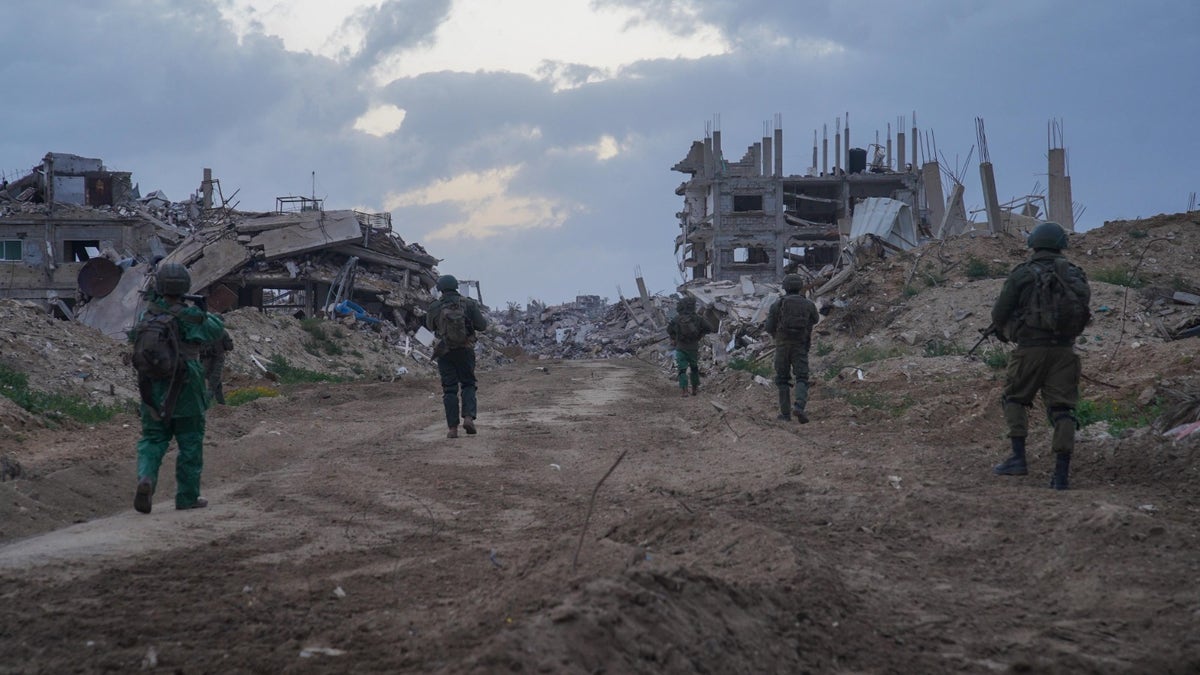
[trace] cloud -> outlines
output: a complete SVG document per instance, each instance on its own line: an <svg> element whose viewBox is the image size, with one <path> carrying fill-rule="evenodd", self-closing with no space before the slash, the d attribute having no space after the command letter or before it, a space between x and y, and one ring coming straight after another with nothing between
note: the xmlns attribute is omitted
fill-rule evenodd
<svg viewBox="0 0 1200 675"><path fill-rule="evenodd" d="M386 104L371 108L354 122L353 128L368 134L379 137L385 136L399 129L407 114L405 110L394 105Z"/></svg>
<svg viewBox="0 0 1200 675"><path fill-rule="evenodd" d="M687 34L680 34L629 8L617 6L595 8L586 0L530 0L502 3L491 0L455 0L445 21L439 25L427 44L402 50L382 59L373 72L379 84L435 72L507 72L523 74L533 78L554 81L559 89L616 77L622 66L649 59L691 59L726 53L730 47L720 32L711 26L695 20Z"/></svg>
<svg viewBox="0 0 1200 675"><path fill-rule="evenodd" d="M465 237L482 239L508 232L561 227L573 211L577 211L580 207L544 197L515 194L511 185L521 168L518 164L479 172L467 172L401 193L388 195L384 205L389 210L440 205L450 205L456 208L459 215L424 236L432 241Z"/></svg>

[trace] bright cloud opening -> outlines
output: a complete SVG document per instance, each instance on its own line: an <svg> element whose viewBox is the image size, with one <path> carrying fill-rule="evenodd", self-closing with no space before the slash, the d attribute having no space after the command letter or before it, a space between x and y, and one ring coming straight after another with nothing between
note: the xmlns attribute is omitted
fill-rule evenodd
<svg viewBox="0 0 1200 675"><path fill-rule="evenodd" d="M560 227L577 207L542 197L511 194L509 185L519 170L520 166L508 166L483 172L472 172L437 181L411 191L389 195L385 201L385 208L390 211L398 208L450 204L456 206L462 215L461 219L442 225L423 238L429 240L442 240L462 237L485 238L511 231Z"/></svg>
<svg viewBox="0 0 1200 675"><path fill-rule="evenodd" d="M538 79L555 81L557 87L577 86L583 82L559 81L560 68L547 68L547 64L579 64L596 70L585 81L613 78L620 67L642 60L660 58L694 58L727 53L731 47L718 28L696 21L693 34L681 37L627 8L592 8L588 0L525 0L503 3L492 0L455 0L447 20L435 31L429 46L403 50L386 58L374 71L378 84L431 72L448 71L464 72L499 71L525 74Z"/></svg>
<svg viewBox="0 0 1200 675"><path fill-rule="evenodd" d="M395 131L400 128L407 114L405 110L394 105L384 104L370 109L356 120L353 126L354 129L374 136L383 137Z"/></svg>
<svg viewBox="0 0 1200 675"><path fill-rule="evenodd" d="M213 0L223 18L230 23L240 40L253 31L280 38L287 50L298 52L308 52L332 58L342 53L356 53L361 47L362 33L346 30L345 21L361 9L380 6L383 0L340 0L333 2L326 0Z"/></svg>

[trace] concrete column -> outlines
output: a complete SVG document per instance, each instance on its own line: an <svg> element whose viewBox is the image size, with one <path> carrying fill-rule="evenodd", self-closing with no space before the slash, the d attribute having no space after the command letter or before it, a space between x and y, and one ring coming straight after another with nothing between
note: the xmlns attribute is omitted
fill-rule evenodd
<svg viewBox="0 0 1200 675"><path fill-rule="evenodd" d="M918 165L919 161L918 154L918 132L915 121L916 115L914 110L913 117L913 125L911 131L911 143L912 149L911 162L914 173L918 172Z"/></svg>
<svg viewBox="0 0 1200 675"><path fill-rule="evenodd" d="M718 174L723 172L723 155L721 145L721 132L718 130L714 130L712 136L714 171L714 175Z"/></svg>
<svg viewBox="0 0 1200 675"><path fill-rule="evenodd" d="M762 174L762 147L761 142L756 142L751 146L750 151L751 155L752 175L761 176Z"/></svg>
<svg viewBox="0 0 1200 675"><path fill-rule="evenodd" d="M990 162L981 162L979 167L986 212L988 216L988 228L991 233L999 233L1004 229L1001 220L1001 212L998 201L993 166Z"/></svg>
<svg viewBox="0 0 1200 675"><path fill-rule="evenodd" d="M892 162L892 151L893 149L891 127L890 129L890 122L887 127L886 156L886 166L890 171L893 167ZM878 133L877 135L877 142L878 140Z"/></svg>
<svg viewBox="0 0 1200 675"><path fill-rule="evenodd" d="M706 137L704 140L704 156L703 177L708 178L712 177L714 170L714 146L712 137Z"/></svg>
<svg viewBox="0 0 1200 675"><path fill-rule="evenodd" d="M827 125L823 125L822 146L821 175L828 175L829 168L828 163L828 154L829 148L828 148Z"/></svg>
<svg viewBox="0 0 1200 675"><path fill-rule="evenodd" d="M850 131L850 126L848 120L848 111L846 117L846 125L844 131L845 152L844 159L844 165L848 171L850 163L849 160L849 152L851 148Z"/></svg>
<svg viewBox="0 0 1200 675"><path fill-rule="evenodd" d="M1048 219L1058 223L1067 229L1067 222L1070 218L1071 209L1066 187L1065 148L1050 148L1048 155Z"/></svg>
<svg viewBox="0 0 1200 675"><path fill-rule="evenodd" d="M1071 184L1071 177L1068 175L1063 177L1063 181L1065 188L1065 205L1066 203L1065 218L1060 223L1067 231L1075 231L1075 227L1073 211L1073 202Z"/></svg>
<svg viewBox="0 0 1200 675"><path fill-rule="evenodd" d="M904 172L906 163L906 154L905 134L901 131L898 130L896 135L897 141L897 157L896 172Z"/></svg>
<svg viewBox="0 0 1200 675"><path fill-rule="evenodd" d="M922 182L925 192L926 203L929 210L929 221L932 227L939 229L943 222L945 211L945 205L940 173L940 165L936 162L927 162L922 169Z"/></svg>
<svg viewBox="0 0 1200 675"><path fill-rule="evenodd" d="M783 177L783 130L778 124L774 131L774 175L777 177Z"/></svg>
<svg viewBox="0 0 1200 675"><path fill-rule="evenodd" d="M841 148L841 135L839 131L835 135L835 171L839 174L842 166L841 159L842 155Z"/></svg>
<svg viewBox="0 0 1200 675"><path fill-rule="evenodd" d="M811 166L814 174L820 174L820 166L818 163L818 149L816 132L814 129L814 142L812 152L812 162Z"/></svg>
<svg viewBox="0 0 1200 675"><path fill-rule="evenodd" d="M212 209L212 172L211 168L203 168L202 195L202 207L208 209Z"/></svg>
<svg viewBox="0 0 1200 675"><path fill-rule="evenodd" d="M945 210L935 232L935 236L940 239L959 234L967 221L963 200L964 186L960 183L955 182L951 189L951 194L947 202Z"/></svg>
<svg viewBox="0 0 1200 675"><path fill-rule="evenodd" d="M761 151L762 155L761 168L761 173L764 177L772 175L773 168L772 147L772 137L764 136L761 142Z"/></svg>

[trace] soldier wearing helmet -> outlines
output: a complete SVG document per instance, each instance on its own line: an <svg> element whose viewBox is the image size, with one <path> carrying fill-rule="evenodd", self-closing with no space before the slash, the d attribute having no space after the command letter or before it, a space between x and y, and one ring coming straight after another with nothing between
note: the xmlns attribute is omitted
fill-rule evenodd
<svg viewBox="0 0 1200 675"><path fill-rule="evenodd" d="M142 434L137 446L137 486L135 491L134 508L141 513L150 513L160 467L173 437L177 443L175 508L180 510L202 508L208 504L200 495L200 481L203 463L203 443L205 432L205 413L210 403L200 352L203 345L220 339L225 334L223 320L197 306L184 304L191 285L190 275L186 267L177 263L158 264L153 281L153 290L147 292L147 305L130 337L136 339L142 325L151 317L168 315L172 318L179 341L176 366L169 376L155 378L139 372L139 390L143 399L140 407ZM143 344L139 338L135 346Z"/></svg>
<svg viewBox="0 0 1200 675"><path fill-rule="evenodd" d="M444 410L448 427L447 438L457 438L460 421L468 436L476 434L477 400L477 382L475 374L475 346L478 332L486 329L488 324L477 302L471 298L462 296L458 291L459 283L453 275L441 275L435 285L441 295L429 306L425 326L439 338L434 350L442 386Z"/></svg>
<svg viewBox="0 0 1200 675"><path fill-rule="evenodd" d="M790 420L793 416L801 425L810 421L806 412L809 380L809 354L812 330L819 320L819 315L815 304L803 295L804 278L797 274L788 274L781 283L784 293L770 308L764 329L772 336L775 345L774 366L776 374L775 380L778 390L779 413L778 420ZM792 382L794 377L795 382L793 399Z"/></svg>
<svg viewBox="0 0 1200 675"><path fill-rule="evenodd" d="M1016 348L1010 353L1002 402L1011 445L1011 455L992 469L996 475L1027 475L1028 469L1026 460L1027 412L1039 392L1053 431L1051 447L1056 459L1049 487L1061 490L1069 489L1069 472L1077 422L1075 410L1079 398L1080 360L1073 348L1074 341L1090 318L1090 289L1083 270L1067 261L1061 252L1068 247L1067 234L1058 223L1046 222L1038 225L1027 237L1027 246L1034 251L1029 260L1015 267L1008 277L992 309L992 320L1002 340L1016 342Z"/></svg>
<svg viewBox="0 0 1200 675"><path fill-rule="evenodd" d="M706 319L697 313L697 303L695 297L685 296L676 305L676 314L668 323L667 330L674 352L674 357L677 369L677 378L681 396L688 397L688 387L690 379L691 395L697 395L700 382L699 361L699 352L700 342L706 334L715 332L713 325Z"/></svg>

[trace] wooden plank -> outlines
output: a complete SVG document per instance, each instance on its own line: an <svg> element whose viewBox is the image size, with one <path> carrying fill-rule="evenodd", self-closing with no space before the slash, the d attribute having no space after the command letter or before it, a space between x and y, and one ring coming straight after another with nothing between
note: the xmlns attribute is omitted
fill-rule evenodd
<svg viewBox="0 0 1200 675"><path fill-rule="evenodd" d="M312 217L287 227L263 232L254 237L253 245L262 246L267 260L331 247L338 244L360 241L362 236L360 224L352 211L332 211L323 213L311 211Z"/></svg>

